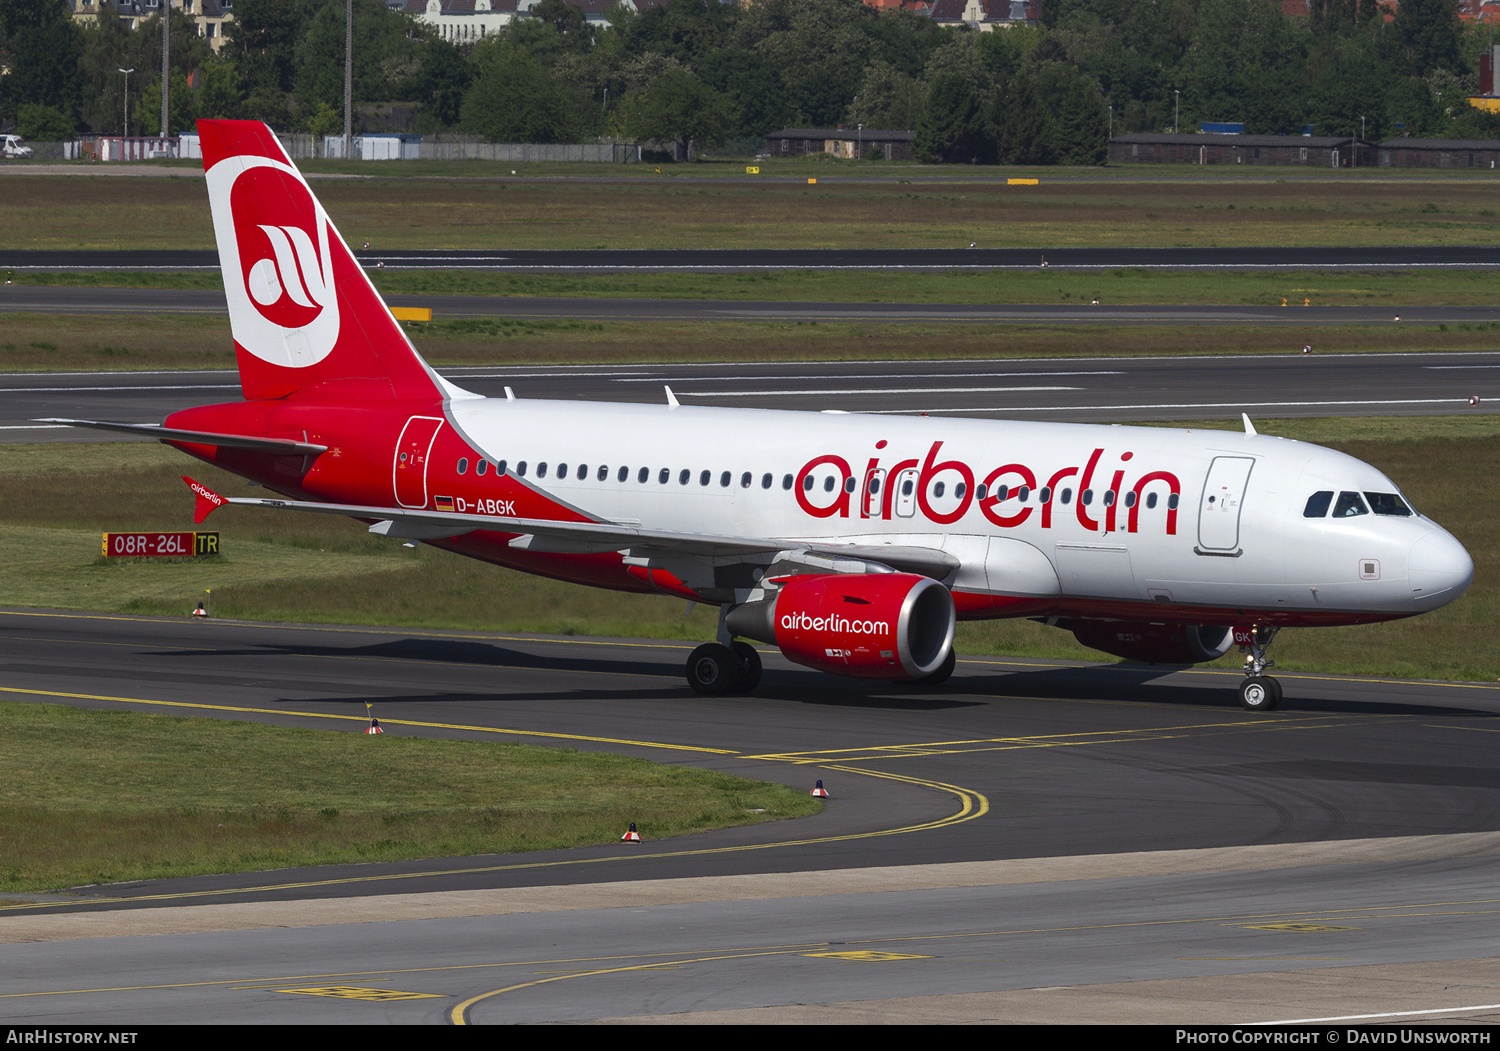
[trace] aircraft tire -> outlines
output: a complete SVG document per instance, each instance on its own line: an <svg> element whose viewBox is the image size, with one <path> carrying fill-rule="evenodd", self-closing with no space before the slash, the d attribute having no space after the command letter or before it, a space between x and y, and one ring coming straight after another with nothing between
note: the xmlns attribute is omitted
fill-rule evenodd
<svg viewBox="0 0 1500 1051"><path fill-rule="evenodd" d="M731 692L736 693L749 693L754 691L759 684L762 676L762 662L757 650L745 642L736 640L732 644L731 649L737 672Z"/></svg>
<svg viewBox="0 0 1500 1051"><path fill-rule="evenodd" d="M1239 689L1240 704L1247 710L1254 712L1269 712L1275 710L1281 699L1280 685L1273 678L1262 676L1249 676L1241 683Z"/></svg>
<svg viewBox="0 0 1500 1051"><path fill-rule="evenodd" d="M734 687L737 677L737 663L729 648L717 643L706 643L696 648L689 657L685 668L688 684L696 693L706 696L719 696L729 693Z"/></svg>

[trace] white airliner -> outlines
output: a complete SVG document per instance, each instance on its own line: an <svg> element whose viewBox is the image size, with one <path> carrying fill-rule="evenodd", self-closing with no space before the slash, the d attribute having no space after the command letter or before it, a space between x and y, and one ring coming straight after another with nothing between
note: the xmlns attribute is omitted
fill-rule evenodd
<svg viewBox="0 0 1500 1051"><path fill-rule="evenodd" d="M1303 443L1245 433L712 408L679 405L668 388L661 406L483 398L442 379L420 358L273 134L259 122L203 121L198 128L245 401L174 412L162 425L59 421L147 434L282 494L286 499L223 498L198 485L198 521L223 502L343 515L369 523L370 530L537 574L617 590L663 593L720 606L719 640L696 648L685 667L689 685L702 694L751 691L760 679L760 656L743 638L776 645L790 661L845 676L942 682L952 671L955 620L1030 617L1071 630L1083 644L1126 658L1162 663L1208 662L1238 643L1248 654L1240 701L1251 710L1274 710L1282 697L1264 650L1280 627L1360 624L1411 616L1454 601L1472 581L1473 562L1452 535L1415 511L1385 475L1352 457Z"/></svg>

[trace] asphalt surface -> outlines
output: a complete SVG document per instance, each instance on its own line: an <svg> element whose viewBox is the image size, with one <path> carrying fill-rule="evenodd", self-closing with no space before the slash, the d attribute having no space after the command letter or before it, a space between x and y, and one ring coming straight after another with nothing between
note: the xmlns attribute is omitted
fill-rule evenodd
<svg viewBox="0 0 1500 1051"><path fill-rule="evenodd" d="M406 269L469 269L503 271L716 271L802 269L906 269L925 270L1060 267L1076 268L1317 269L1489 268L1500 265L1500 246L1457 246L1280 247L1060 248L824 249L475 250L356 250L355 255L364 265ZM218 257L214 250L10 250L0 250L0 270L46 271L218 269Z"/></svg>
<svg viewBox="0 0 1500 1051"><path fill-rule="evenodd" d="M553 1021L624 1017L773 1021L790 1005L813 1004L815 1018L1241 1021L1460 1008L1453 1018L1495 1018L1495 918L1493 868L1500 845L1500 755L1493 748L1500 687L1287 674L1281 711L1250 716L1235 705L1237 673L967 658L946 688L867 685L801 670L768 652L765 683L751 698L700 699L680 680L685 644L0 611L0 697L361 732L368 701L388 732L606 749L807 786L822 777L834 796L820 817L656 842L525 855L336 867L86 888L0 906L0 1017L9 1023L214 1021ZM1446 969L1470 980L1432 984Z"/></svg>
<svg viewBox="0 0 1500 1051"><path fill-rule="evenodd" d="M462 387L496 398L510 385L519 397L660 403L668 385L683 403L724 406L1093 422L1223 419L1332 416L1485 413L1500 410L1500 352L1413 354L1303 354L1295 348L1288 355L1032 360L655 365L467 367L439 370ZM156 423L178 408L240 399L237 374L231 371L35 374L0 374L0 442L101 441L111 435L31 421L52 417Z"/></svg>

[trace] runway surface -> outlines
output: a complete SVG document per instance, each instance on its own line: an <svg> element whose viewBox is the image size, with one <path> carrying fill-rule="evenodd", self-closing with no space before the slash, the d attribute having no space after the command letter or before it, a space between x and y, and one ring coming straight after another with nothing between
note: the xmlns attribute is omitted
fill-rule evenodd
<svg viewBox="0 0 1500 1051"><path fill-rule="evenodd" d="M926 270L1061 267L1071 268L1320 269L1490 268L1500 265L1500 246L1384 246L1101 248L1070 247L1014 248L955 246L951 248L911 249L745 249L433 250L389 249L358 250L354 253L363 265L405 269L468 269L502 271L717 271L803 269ZM217 253L212 250L100 250L0 249L0 270L74 271L103 270L186 270L219 268Z"/></svg>
<svg viewBox="0 0 1500 1051"><path fill-rule="evenodd" d="M1332 325L1387 325L1400 322L1409 325L1500 323L1500 306L1276 306L1052 304L841 303L672 299L524 297L416 294L394 294L383 297L393 307L427 307L438 321L483 318L564 319L591 321L651 321L836 322L878 324L1162 325L1252 325L1312 329ZM228 317L222 291L0 285L0 311L63 315L202 315Z"/></svg>
<svg viewBox="0 0 1500 1051"><path fill-rule="evenodd" d="M818 818L653 842L526 855L265 873L83 889L74 897L0 906L1 1016L10 1023L190 1021L532 1021L680 1015L689 1020L1091 1019L1248 1021L1460 1008L1452 1017L1496 1017L1494 866L1500 847L1500 758L1492 747L1500 687L1284 674L1287 701L1274 716L1244 714L1235 703L1236 673L993 659L964 660L947 688L873 687L803 671L768 653L765 683L753 698L700 699L681 682L682 644L0 611L0 697L360 731L369 701L389 733L528 742L624 752L804 785L821 776L834 798Z"/></svg>
<svg viewBox="0 0 1500 1051"><path fill-rule="evenodd" d="M756 364L464 367L439 370L458 385L488 396L503 397L507 385L520 397L663 403L665 385L685 404L744 407L1095 422L1220 419L1330 416L1486 413L1500 410L1500 352L1412 354L1303 354L1288 355L895 362L811 362ZM48 416L155 423L178 408L240 399L238 376L233 371L36 374L0 374L0 442L108 441L105 433L31 422Z"/></svg>

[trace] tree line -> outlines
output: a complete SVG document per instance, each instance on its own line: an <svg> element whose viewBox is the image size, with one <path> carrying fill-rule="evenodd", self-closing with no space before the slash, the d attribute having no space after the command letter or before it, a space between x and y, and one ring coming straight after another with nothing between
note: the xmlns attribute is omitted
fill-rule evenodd
<svg viewBox="0 0 1500 1051"><path fill-rule="evenodd" d="M1500 121L1467 105L1490 31L1460 23L1451 0L1403 0L1392 22L1372 0L1314 0L1310 18L1289 18L1273 0L1042 0L1042 23L987 32L945 28L920 13L869 8L858 0L670 0L641 14L617 3L600 25L565 0L543 0L500 32L462 47L380 0L354 0L353 94L356 105L406 104L417 131L464 133L499 142L581 142L604 137L706 148L749 142L779 128L848 126L915 131L914 149L921 160L955 163L1093 164L1105 160L1109 132L1191 130L1201 121L1241 121L1248 133L1362 134L1366 137L1494 138ZM216 55L181 11L171 11L171 132L188 129L199 117L255 118L279 130L330 134L342 131L346 0L236 0L223 49ZM79 132L118 133L125 123L150 133L160 126L161 14L131 30L105 1L95 23L75 22L62 0L0 0L0 123L34 139L64 139ZM128 100L122 69L134 69Z"/></svg>

